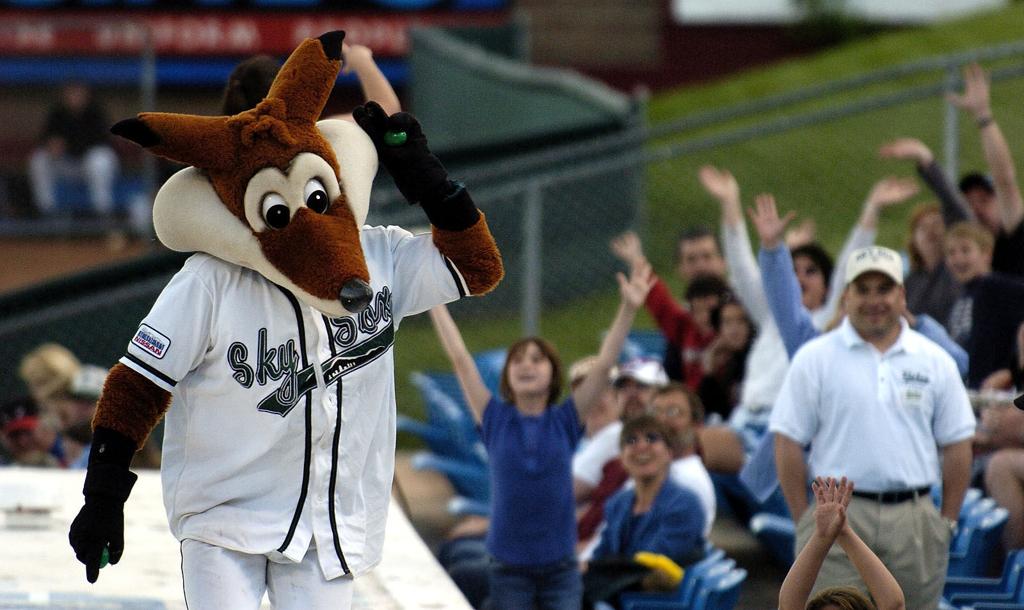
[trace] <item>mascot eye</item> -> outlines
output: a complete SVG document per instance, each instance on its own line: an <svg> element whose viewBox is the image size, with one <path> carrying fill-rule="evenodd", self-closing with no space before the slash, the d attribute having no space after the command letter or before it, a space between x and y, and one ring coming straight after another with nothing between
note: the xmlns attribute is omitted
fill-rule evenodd
<svg viewBox="0 0 1024 610"><path fill-rule="evenodd" d="M275 193L270 193L265 195L262 201L262 211L263 217L268 226L275 229L281 229L287 226L290 220L290 211L283 198L279 195Z"/></svg>
<svg viewBox="0 0 1024 610"><path fill-rule="evenodd" d="M319 179L311 179L306 184L304 190L304 196L307 207L318 213L325 213L330 203L327 193Z"/></svg>

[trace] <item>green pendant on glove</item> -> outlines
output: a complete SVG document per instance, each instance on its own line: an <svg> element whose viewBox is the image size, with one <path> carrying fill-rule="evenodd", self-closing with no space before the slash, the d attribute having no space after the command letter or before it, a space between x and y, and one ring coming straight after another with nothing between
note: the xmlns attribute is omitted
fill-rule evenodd
<svg viewBox="0 0 1024 610"><path fill-rule="evenodd" d="M388 146L396 147L405 144L407 140L407 133L404 131L390 131L390 130L384 133L384 143Z"/></svg>
<svg viewBox="0 0 1024 610"><path fill-rule="evenodd" d="M100 567L101 569L107 566L109 563L110 556L109 551L109 547L105 546L102 551L100 561Z"/></svg>

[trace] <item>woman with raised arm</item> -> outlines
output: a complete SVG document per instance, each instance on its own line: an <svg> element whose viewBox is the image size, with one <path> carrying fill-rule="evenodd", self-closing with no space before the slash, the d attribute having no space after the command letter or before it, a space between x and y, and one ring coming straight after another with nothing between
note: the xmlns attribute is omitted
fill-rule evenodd
<svg viewBox="0 0 1024 610"><path fill-rule="evenodd" d="M844 477L840 480L818 477L812 484L816 504L814 511L815 531L796 559L785 579L779 593L779 610L822 610L839 607L855 610L902 610L905 606L904 595L897 581L881 561L859 537L846 521L846 508L850 502L854 485ZM822 590L808 601L819 571L836 540L849 558L866 586L874 603L855 587L834 587Z"/></svg>
<svg viewBox="0 0 1024 610"><path fill-rule="evenodd" d="M572 456L583 430L582 417L597 400L618 357L637 310L642 307L653 282L649 265L634 267L629 278L617 273L621 297L620 305L591 370L569 398L559 403L562 385L561 362L552 344L539 337L527 337L511 345L500 379L500 396L493 396L484 383L453 319L445 307L432 308L430 315L442 345L449 358L489 454L492 491L491 522L486 545L493 558L490 577L490 606L496 610L527 608L579 610L583 588L575 556L576 530L571 466Z"/></svg>

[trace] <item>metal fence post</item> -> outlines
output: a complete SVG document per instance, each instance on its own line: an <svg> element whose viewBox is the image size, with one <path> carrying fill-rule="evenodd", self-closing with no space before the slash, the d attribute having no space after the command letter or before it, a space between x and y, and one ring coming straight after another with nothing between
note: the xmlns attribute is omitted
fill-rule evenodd
<svg viewBox="0 0 1024 610"><path fill-rule="evenodd" d="M955 182L958 176L959 136L959 119L958 108L947 100L943 102L945 106L944 127L944 164L947 177ZM960 82L958 65L951 63L947 68L945 83L945 89L947 93L956 93Z"/></svg>
<svg viewBox="0 0 1024 610"><path fill-rule="evenodd" d="M147 25L137 25L143 29L143 45L141 55L140 86L142 111L151 112L156 111L156 96L157 84L156 59L152 32ZM157 189L157 161L154 155L148 154L143 156L143 175L146 192L150 202L154 200Z"/></svg>
<svg viewBox="0 0 1024 610"><path fill-rule="evenodd" d="M539 335L542 281L542 216L543 194L541 183L533 180L524 191L523 235L523 273L521 317L524 336Z"/></svg>

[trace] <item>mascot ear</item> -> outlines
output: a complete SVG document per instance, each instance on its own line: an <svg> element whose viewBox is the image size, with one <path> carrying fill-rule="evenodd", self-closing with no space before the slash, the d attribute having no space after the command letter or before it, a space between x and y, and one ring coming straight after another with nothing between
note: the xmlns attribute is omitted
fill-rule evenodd
<svg viewBox="0 0 1024 610"><path fill-rule="evenodd" d="M244 224L224 206L207 177L199 170L192 166L179 171L170 177L159 190L153 203L153 220L155 232L161 243L173 250L183 252L208 251L210 244L221 244L216 255L220 258L250 268L262 258L259 245L248 226Z"/></svg>
<svg viewBox="0 0 1024 610"><path fill-rule="evenodd" d="M307 39L291 54L280 70L266 97L287 100L287 120L314 124L321 113L334 86L341 64L342 41L344 37L344 31L327 32L316 39Z"/></svg>
<svg viewBox="0 0 1024 610"><path fill-rule="evenodd" d="M353 122L345 120L329 119L317 122L317 127L330 145L338 161L340 180L358 227L365 224L368 212L371 187L378 168L378 157L373 143L365 132Z"/></svg>
<svg viewBox="0 0 1024 610"><path fill-rule="evenodd" d="M158 144L161 142L159 135L152 130L140 119L136 118L121 120L111 127L110 131L115 135L119 136L134 142L144 148L149 148Z"/></svg>
<svg viewBox="0 0 1024 610"><path fill-rule="evenodd" d="M182 163L211 170L226 170L235 166L238 152L237 138L227 124L229 117L220 116L216 117L147 112L138 114L137 118L120 121L111 128L112 133L130 140L158 155Z"/></svg>

